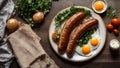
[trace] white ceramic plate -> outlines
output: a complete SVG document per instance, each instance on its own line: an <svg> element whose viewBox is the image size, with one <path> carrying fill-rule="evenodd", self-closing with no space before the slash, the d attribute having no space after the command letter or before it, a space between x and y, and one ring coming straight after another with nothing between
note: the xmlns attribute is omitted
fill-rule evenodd
<svg viewBox="0 0 120 68"><path fill-rule="evenodd" d="M81 62L89 60L96 56L99 52L103 49L106 38L106 28L104 23L102 19L99 15L95 13L90 9L86 7L80 6L74 6L80 8L85 8L86 10L90 10L92 15L92 17L96 18L96 20L97 18L99 22L98 29L97 29L101 40L100 41L99 47L94 51L93 50L93 54L91 56L87 57L81 56L76 53L74 54L72 58L68 58L66 54L66 53L62 55L58 53L58 49L57 51L58 46L52 39L52 34L55 28L55 26L54 21L56 16L60 13L66 10L70 9L70 7L69 7L65 9L64 9L57 14L53 19L50 26L49 31L49 39L51 46L56 53L61 57L69 61L76 62Z"/></svg>

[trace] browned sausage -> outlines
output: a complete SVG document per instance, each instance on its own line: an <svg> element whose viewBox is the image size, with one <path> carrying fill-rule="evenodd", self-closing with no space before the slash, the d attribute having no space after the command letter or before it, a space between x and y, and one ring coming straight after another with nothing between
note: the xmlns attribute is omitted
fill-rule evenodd
<svg viewBox="0 0 120 68"><path fill-rule="evenodd" d="M58 44L58 52L61 54L63 54L66 50L69 39L69 36L72 30L75 26L76 25L78 24L78 21L80 21L85 17L85 13L83 12L78 12L72 16L66 21L64 26L63 27L62 31L61 32L60 38Z"/></svg>
<svg viewBox="0 0 120 68"><path fill-rule="evenodd" d="M67 49L66 52L68 57L71 58L73 55L77 42L77 41L85 32L91 28L92 28L98 25L98 20L93 18L94 19L91 19L87 21L82 24L81 24L76 28L74 32L72 32L70 39L68 43Z"/></svg>

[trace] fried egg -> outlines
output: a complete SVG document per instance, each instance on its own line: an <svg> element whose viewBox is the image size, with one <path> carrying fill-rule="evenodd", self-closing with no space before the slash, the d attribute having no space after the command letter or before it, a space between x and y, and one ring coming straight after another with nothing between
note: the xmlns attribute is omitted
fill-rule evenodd
<svg viewBox="0 0 120 68"><path fill-rule="evenodd" d="M91 53L92 50L90 45L83 45L82 47L78 46L76 47L76 51L79 55L84 56L86 56L87 57L92 55L92 51Z"/></svg>
<svg viewBox="0 0 120 68"><path fill-rule="evenodd" d="M102 1L96 1L94 4L94 6L95 10L100 11L104 9L105 5L106 4Z"/></svg>
<svg viewBox="0 0 120 68"><path fill-rule="evenodd" d="M88 41L89 42L81 47L78 45L75 50L77 51L75 52L82 56L87 57L91 56L95 50L99 47L100 39L100 37L98 33L98 29L92 36L92 38Z"/></svg>
<svg viewBox="0 0 120 68"><path fill-rule="evenodd" d="M93 52L95 50L99 47L100 40L100 37L98 33L99 32L95 32L92 36L92 37L89 41L88 43L91 47Z"/></svg>

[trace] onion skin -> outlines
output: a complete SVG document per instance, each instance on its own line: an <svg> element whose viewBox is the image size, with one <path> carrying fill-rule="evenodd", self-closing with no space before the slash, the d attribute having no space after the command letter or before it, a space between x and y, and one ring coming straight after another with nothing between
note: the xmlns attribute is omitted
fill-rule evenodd
<svg viewBox="0 0 120 68"><path fill-rule="evenodd" d="M6 29L7 27L8 32L11 32L9 33L16 31L18 29L19 25L19 21L17 19L13 18L12 18L8 20L6 24Z"/></svg>
<svg viewBox="0 0 120 68"><path fill-rule="evenodd" d="M37 23L41 23L43 21L44 17L44 13L42 12L38 12L33 15L33 20L37 25Z"/></svg>

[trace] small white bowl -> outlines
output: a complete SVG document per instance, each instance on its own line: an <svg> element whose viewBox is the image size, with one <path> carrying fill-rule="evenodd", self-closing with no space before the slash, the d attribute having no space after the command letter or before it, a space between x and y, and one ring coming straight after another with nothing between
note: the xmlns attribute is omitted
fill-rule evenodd
<svg viewBox="0 0 120 68"><path fill-rule="evenodd" d="M110 49L115 50L119 50L120 48L120 42L116 39L112 39L110 42Z"/></svg>
<svg viewBox="0 0 120 68"><path fill-rule="evenodd" d="M106 1L107 0L93 0L92 4L92 8L95 12L100 14L105 12L107 9L108 5ZM94 3L97 1L103 1L104 2L104 6L103 10L99 11L96 10L94 6Z"/></svg>

